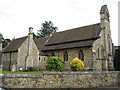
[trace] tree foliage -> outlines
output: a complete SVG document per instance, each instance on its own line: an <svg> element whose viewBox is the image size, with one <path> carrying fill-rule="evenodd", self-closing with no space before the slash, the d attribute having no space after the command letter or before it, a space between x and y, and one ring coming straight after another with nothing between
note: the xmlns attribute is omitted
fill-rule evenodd
<svg viewBox="0 0 120 90"><path fill-rule="evenodd" d="M120 49L116 49L115 52L114 63L115 69L116 71L120 71Z"/></svg>
<svg viewBox="0 0 120 90"><path fill-rule="evenodd" d="M2 47L4 48L12 41L9 39L4 39L2 42Z"/></svg>
<svg viewBox="0 0 120 90"><path fill-rule="evenodd" d="M12 41L9 39L4 39L3 35L1 34L0 33L1 39L0 43L1 41L2 43L2 48L4 48Z"/></svg>
<svg viewBox="0 0 120 90"><path fill-rule="evenodd" d="M54 56L53 57L49 57L46 62L48 66L48 69L52 71L62 71L64 67L64 62L62 61L63 60L58 57Z"/></svg>
<svg viewBox="0 0 120 90"><path fill-rule="evenodd" d="M84 64L80 59L76 58L74 58L70 64L71 69L74 71L80 71L84 68Z"/></svg>
<svg viewBox="0 0 120 90"><path fill-rule="evenodd" d="M56 32L58 28L54 26L54 24L50 21L44 21L46 22L42 23L42 26L40 30L38 30L37 35L37 37L46 37L50 36L55 32Z"/></svg>

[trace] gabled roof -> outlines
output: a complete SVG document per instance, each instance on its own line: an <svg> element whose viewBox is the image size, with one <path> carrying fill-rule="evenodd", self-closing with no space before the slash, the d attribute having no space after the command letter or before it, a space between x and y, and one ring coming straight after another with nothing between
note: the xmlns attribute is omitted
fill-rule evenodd
<svg viewBox="0 0 120 90"><path fill-rule="evenodd" d="M46 46L42 49L42 51L46 51L59 50L68 49L75 48L84 47L88 47L92 46L92 45L95 40L89 40L85 41L75 42L70 43L66 43L58 44L54 45Z"/></svg>
<svg viewBox="0 0 120 90"><path fill-rule="evenodd" d="M97 24L91 25L77 28L65 31L59 32L54 33L51 37L43 37L35 39L34 41L37 47L38 48L41 55L45 53L41 51L57 50L64 49L72 48L85 47L92 46L93 42L99 37L100 31L100 25L99 23ZM4 50L3 52L5 53L6 52L11 52L18 51L18 50L22 44L26 39L29 36L25 36L25 37L18 38L13 40L12 41Z"/></svg>
<svg viewBox="0 0 120 90"><path fill-rule="evenodd" d="M42 51L57 50L63 49L74 48L83 47L92 46L94 41L99 38L100 30L100 23L96 24L95 24L87 26L77 28L65 31L59 32L54 33L45 45L45 46L42 50Z"/></svg>
<svg viewBox="0 0 120 90"><path fill-rule="evenodd" d="M27 36L25 36L20 38L14 39L13 39L9 45L4 49L3 53L9 52L13 52L18 51L18 50L24 41L26 40Z"/></svg>
<svg viewBox="0 0 120 90"><path fill-rule="evenodd" d="M34 40L36 45L38 49L40 54L42 54L41 50L44 46L46 42L49 38L50 37L40 37L42 38L37 38Z"/></svg>
<svg viewBox="0 0 120 90"><path fill-rule="evenodd" d="M54 33L47 43L46 46L49 45L58 44L68 42L78 41L82 40L86 40L90 39L97 38L100 32L100 27L99 26L100 24L99 23L97 24L92 25L76 28L72 29L60 32L58 32Z"/></svg>

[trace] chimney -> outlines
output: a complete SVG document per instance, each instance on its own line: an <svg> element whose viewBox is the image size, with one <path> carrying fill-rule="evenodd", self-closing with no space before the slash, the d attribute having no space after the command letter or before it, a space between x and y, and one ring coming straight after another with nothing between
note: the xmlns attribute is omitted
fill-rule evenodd
<svg viewBox="0 0 120 90"><path fill-rule="evenodd" d="M28 41L28 53L31 54L32 52L32 45L33 41L32 43L33 39L33 28L31 27L29 28Z"/></svg>
<svg viewBox="0 0 120 90"><path fill-rule="evenodd" d="M27 71L28 67L33 67L33 59L32 55L34 54L32 54L33 50L32 52L33 48L33 28L31 27L29 27L28 40L28 48L27 55L25 61L25 68Z"/></svg>
<svg viewBox="0 0 120 90"><path fill-rule="evenodd" d="M33 27L29 27L29 34L33 34Z"/></svg>

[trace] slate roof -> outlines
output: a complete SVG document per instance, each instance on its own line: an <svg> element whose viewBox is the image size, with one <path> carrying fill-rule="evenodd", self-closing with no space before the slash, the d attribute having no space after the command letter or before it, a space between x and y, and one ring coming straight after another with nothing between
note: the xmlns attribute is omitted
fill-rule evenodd
<svg viewBox="0 0 120 90"><path fill-rule="evenodd" d="M100 33L99 24L100 23L92 25L91 25L77 28L73 29L60 32L58 32L54 33L47 43L46 45L49 45L62 43L67 42L78 41L83 40L90 39L98 37L99 33Z"/></svg>
<svg viewBox="0 0 120 90"><path fill-rule="evenodd" d="M24 37L13 39L9 45L4 49L3 53L12 52L18 51L18 50L24 41L26 40L27 36L24 36Z"/></svg>
<svg viewBox="0 0 120 90"><path fill-rule="evenodd" d="M95 24L87 26L77 28L73 29L60 32L58 32L54 33L45 45L45 47L41 50L44 51L53 50L57 50L71 48L83 47L88 46L92 46L93 42L98 38L99 38L100 30L100 23L96 23L98 24Z"/></svg>
<svg viewBox="0 0 120 90"><path fill-rule="evenodd" d="M92 45L95 40L89 40L85 41L78 42L66 43L58 44L54 45L46 46L42 49L42 51L46 51L59 50L68 49L82 47L87 47L92 46Z"/></svg>
<svg viewBox="0 0 120 90"><path fill-rule="evenodd" d="M46 42L49 38L50 37L40 37L42 38L37 38L34 40L36 45L38 48L40 54L45 54L41 52L41 50L44 46Z"/></svg>

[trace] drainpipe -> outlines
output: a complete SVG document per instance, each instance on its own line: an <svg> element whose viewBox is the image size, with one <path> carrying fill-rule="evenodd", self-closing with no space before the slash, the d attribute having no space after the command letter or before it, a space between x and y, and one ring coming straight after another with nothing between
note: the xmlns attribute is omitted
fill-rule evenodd
<svg viewBox="0 0 120 90"><path fill-rule="evenodd" d="M10 59L9 68L9 71L11 71L11 53L12 55L11 51L9 57L10 55Z"/></svg>

